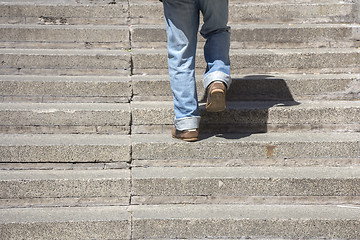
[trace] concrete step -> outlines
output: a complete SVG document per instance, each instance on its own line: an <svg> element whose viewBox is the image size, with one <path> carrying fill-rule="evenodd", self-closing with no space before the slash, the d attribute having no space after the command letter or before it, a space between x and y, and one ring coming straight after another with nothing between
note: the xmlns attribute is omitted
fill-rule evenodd
<svg viewBox="0 0 360 240"><path fill-rule="evenodd" d="M303 131L349 131L360 132L360 101L313 101L291 102L227 102L227 108L224 112L218 113L210 113L206 112L204 103L200 105L202 119L200 125L201 132L222 133L228 132L233 133L276 132ZM169 133L173 127L173 120L174 118L172 101L164 102L158 102L154 101L148 102L143 101L139 102L135 101L131 103L132 120L132 133Z"/></svg>
<svg viewBox="0 0 360 240"><path fill-rule="evenodd" d="M131 48L166 48L166 34L164 25L135 25L130 28L126 26L96 25L42 25L20 24L15 25L11 24L2 24L0 27L0 47L13 48L112 48L112 49L125 48L130 49L130 30L131 32ZM283 25L275 24L259 24L257 25L232 25L232 43L231 45L233 49L244 48L274 48L329 47L351 47L356 45L356 39L360 39L359 31L360 27L358 25L332 24L287 24ZM204 44L204 39L199 36L200 46Z"/></svg>
<svg viewBox="0 0 360 240"><path fill-rule="evenodd" d="M0 147L1 163L122 163L129 162L131 149L129 136L121 135L111 135L63 134L0 134Z"/></svg>
<svg viewBox="0 0 360 240"><path fill-rule="evenodd" d="M131 69L131 57L129 52L124 50L82 50L50 49L0 49L1 74L37 74L41 73L43 75L51 73L57 75L126 75L126 76L130 75Z"/></svg>
<svg viewBox="0 0 360 240"><path fill-rule="evenodd" d="M356 45L356 39L360 40L360 25L331 24L255 24L250 25L231 25L231 49L246 48L288 48L331 47L350 47ZM161 25L136 25L131 28L132 48L166 48L166 35L165 26ZM199 47L203 46L205 41L200 35L198 38L200 42Z"/></svg>
<svg viewBox="0 0 360 240"><path fill-rule="evenodd" d="M0 47L13 48L106 48L119 49L123 48L130 49L130 34L128 26L91 25L42 25L20 24L15 25L11 24L2 24L0 27Z"/></svg>
<svg viewBox="0 0 360 240"><path fill-rule="evenodd" d="M30 208L8 209L0 209L1 218L0 219L0 227L2 235L4 239L83 239L131 239L131 215L128 211L128 207L116 206L103 206L101 207L55 208Z"/></svg>
<svg viewBox="0 0 360 240"><path fill-rule="evenodd" d="M14 1L2 0L0 3L0 23L21 24L49 24L53 25L76 24L124 25L130 24L164 24L162 4L158 1L115 1L51 1L47 0L27 1ZM256 22L265 23L296 22L353 22L353 3L349 2L329 1L278 1L269 3L268 1L243 1L240 3L237 1L230 1L230 24L247 22L252 23Z"/></svg>
<svg viewBox="0 0 360 240"><path fill-rule="evenodd" d="M232 74L253 74L254 72L264 74L279 73L345 73L352 72L356 73L360 71L360 49L350 48L318 48L314 49L248 49L234 50L230 52L230 57L232 64ZM143 74L164 74L168 71L167 66L167 54L166 50L150 49L132 50L133 69L133 73L138 75ZM196 67L200 71L204 71L206 63L203 59L202 53L198 53Z"/></svg>
<svg viewBox="0 0 360 240"><path fill-rule="evenodd" d="M3 235L6 239L18 239L26 237L40 239L58 238L75 239L146 239L150 238L167 239L195 239L210 238L214 239L233 238L248 238L253 237L259 239L275 238L280 239L308 238L315 239L319 238L344 239L355 239L359 237L358 228L360 224L357 216L360 214L359 209L355 206L328 206L320 205L316 206L296 205L285 206L277 205L242 205L174 205L160 206L104 207L78 208L49 208L17 209L1 209L1 228Z"/></svg>
<svg viewBox="0 0 360 240"><path fill-rule="evenodd" d="M353 22L353 3L348 2L330 1L246 1L230 1L229 16L229 24L258 23L282 23L286 22L299 23L322 23ZM130 4L130 20L132 24L164 24L163 9L161 4L157 2L131 1Z"/></svg>
<svg viewBox="0 0 360 240"><path fill-rule="evenodd" d="M129 103L116 104L105 103L0 103L0 131L3 133L53 133L101 133L124 134L130 134L131 114Z"/></svg>
<svg viewBox="0 0 360 240"><path fill-rule="evenodd" d="M286 238L291 239L298 238L321 239L319 238L339 239L344 238L355 239L360 236L357 230L360 225L358 217L360 210L358 207L346 206L309 206L253 205L221 205L217 206L201 205L169 205L167 206L137 206L133 208L133 237L137 239L153 238L164 239L186 239L219 238Z"/></svg>
<svg viewBox="0 0 360 240"><path fill-rule="evenodd" d="M212 167L193 167L185 168L154 167L150 168L132 168L132 197L171 196L205 196L209 197L232 196L322 196L325 198L328 196L360 196L360 189L356 187L360 182L360 168L356 167L342 168L306 167L234 167L228 168L222 167L218 168ZM145 202L142 204L151 204Z"/></svg>
<svg viewBox="0 0 360 240"><path fill-rule="evenodd" d="M200 134L200 141L193 143L189 143L171 138L170 132L166 134L150 134L146 135L140 134L132 134L132 163L137 166L163 166L167 165L178 166L222 166L230 164L231 166L242 165L251 166L261 164L279 164L284 165L288 163L298 166L321 164L319 165L354 164L360 160L360 150L359 145L360 137L360 133L316 133L312 132L280 133L246 134Z"/></svg>
<svg viewBox="0 0 360 240"><path fill-rule="evenodd" d="M0 75L0 102L87 102L110 103L128 103L131 99L135 101L172 101L172 96L168 75L140 76L125 77L117 76L62 76L20 75ZM234 75L232 77L232 84L230 89L227 93L227 99L230 101L292 101L315 100L360 100L360 74L285 74L263 75L259 74L245 75ZM205 90L202 83L202 76L197 76L197 83L199 99L205 99Z"/></svg>
<svg viewBox="0 0 360 240"><path fill-rule="evenodd" d="M288 101L317 100L331 99L336 100L346 99L349 100L360 100L360 74L354 74L279 74L265 75L253 73L250 75L240 75L232 74L232 86L227 93L227 99L231 101ZM172 100L172 94L168 75L140 76L134 75L132 78L133 99L136 101L164 101ZM202 76L197 76L197 88L199 99L205 99L205 91L202 81ZM9 87L10 91L15 91L14 87Z"/></svg>
<svg viewBox="0 0 360 240"><path fill-rule="evenodd" d="M10 171L0 170L0 184L2 191L0 198L0 208L52 206L75 206L98 205L129 205L130 191L130 170L122 169L109 169L105 170L36 170Z"/></svg>
<svg viewBox="0 0 360 240"><path fill-rule="evenodd" d="M53 1L44 0L46 1L7 1L1 0L0 5L0 23L19 24L29 24L52 25L70 25L83 24L116 25L127 25L129 21L129 9L127 1L117 1L117 4L107 4L111 1L106 2L104 1Z"/></svg>
<svg viewBox="0 0 360 240"><path fill-rule="evenodd" d="M29 75L0 75L0 95L4 102L89 102L128 103L132 95L131 77L113 76L41 76L37 75L33 76Z"/></svg>
<svg viewBox="0 0 360 240"><path fill-rule="evenodd" d="M257 201L262 204L359 204L360 194L357 186L360 180L359 167L199 167L181 168L161 167L145 168L133 167L131 171L127 169L85 170L1 170L0 184L3 190L0 199L0 208L67 206L129 205L130 199L132 205L141 205L194 203L198 204L253 203Z"/></svg>
<svg viewBox="0 0 360 240"><path fill-rule="evenodd" d="M131 203L143 205L185 203L214 203L218 204L222 203L253 203L252 199L259 201L262 199L262 204L266 203L299 204L325 204L331 202L333 205L336 198L340 203L359 204L360 196L360 189L357 187L360 183L360 168L356 167L262 167L191 167L184 168L171 167L152 167L148 168L132 168L132 192ZM240 198L236 202L236 197Z"/></svg>
<svg viewBox="0 0 360 240"><path fill-rule="evenodd" d="M170 100L166 102L152 101L135 101L130 104L95 103L0 103L0 132L5 133L65 133L69 134L78 133L86 134L94 133L129 134L131 129L131 133L162 133L170 131L173 126L173 104ZM226 111L219 113L207 113L204 104L200 104L202 120L200 127L202 132L222 133L226 132L237 133L272 132L305 131L339 131L346 132L351 131L356 132L360 131L360 124L358 116L360 115L360 101L313 101L291 102L283 101L247 102L228 102Z"/></svg>

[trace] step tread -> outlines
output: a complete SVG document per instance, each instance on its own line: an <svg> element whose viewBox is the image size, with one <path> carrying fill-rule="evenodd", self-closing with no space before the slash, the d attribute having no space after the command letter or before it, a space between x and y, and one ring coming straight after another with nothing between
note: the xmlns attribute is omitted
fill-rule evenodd
<svg viewBox="0 0 360 240"><path fill-rule="evenodd" d="M325 100L313 101L309 101L303 100L294 105L294 102L288 101L281 101L283 102L275 101L227 101L227 107L233 109L270 109L274 108L287 109L291 108L298 109L308 109L331 108L360 108L360 101L329 101ZM136 108L140 109L143 108L148 109L159 108L163 108L167 109L173 107L173 101L132 101L131 104L132 109Z"/></svg>
<svg viewBox="0 0 360 240"><path fill-rule="evenodd" d="M97 180L114 179L130 179L130 170L124 169L108 169L106 170L0 170L0 181L13 181L22 180L26 181L41 180L81 180L85 181L99 179Z"/></svg>
<svg viewBox="0 0 360 240"><path fill-rule="evenodd" d="M308 143L331 142L335 143L348 142L348 143L352 142L356 143L360 142L360 133L346 133L326 132L322 133L306 132L298 132L294 133L275 133L245 134L220 134L213 136L210 134L204 134L206 138L198 142L192 143L193 146L211 143L242 143L246 144L267 143L294 143L301 142ZM172 139L170 134L135 134L131 136L133 145L142 144L161 143L165 143L168 145L182 145L190 147L189 143L175 139Z"/></svg>
<svg viewBox="0 0 360 240"><path fill-rule="evenodd" d="M61 56L62 55L89 55L96 56L100 54L101 55L111 56L124 55L130 55L130 52L126 50L122 50L114 49L110 50L98 49L19 49L3 48L5 49L0 49L0 54L10 54L31 55L57 55Z"/></svg>
<svg viewBox="0 0 360 240"><path fill-rule="evenodd" d="M303 28L356 28L360 26L360 24L354 23L289 23L285 24L275 23L261 23L257 24L253 23L248 24L234 23L235 24L231 24L231 29L260 29L267 28L271 29L276 28L283 29L292 28L290 29ZM166 26L163 24L133 24L135 25L131 25L131 29L158 29L165 30ZM11 28L16 28L17 25L5 24ZM27 25L23 24L22 25L18 25L20 26L26 28ZM85 28L88 25L84 25ZM41 26L37 27L41 28ZM82 26L81 24L80 27Z"/></svg>
<svg viewBox="0 0 360 240"><path fill-rule="evenodd" d="M308 48L304 49L235 49L231 51L230 50L230 55L234 55L239 54L243 55L254 54L307 54L312 53L317 54L317 53L321 54L328 53L360 53L360 49L354 48ZM166 54L168 50L164 49L133 49L132 52L134 55L137 54Z"/></svg>
<svg viewBox="0 0 360 240"><path fill-rule="evenodd" d="M360 179L360 167L355 166L353 167L185 167L181 168L177 167L154 167L144 168L136 167L132 168L132 180L143 179L175 179L179 180L192 179L239 179L243 178L250 179L315 179Z"/></svg>
<svg viewBox="0 0 360 240"><path fill-rule="evenodd" d="M109 145L110 146L121 146L130 144L130 136L122 135L104 135L82 134L20 134L0 134L0 146L50 146L82 146L86 145L99 146Z"/></svg>
<svg viewBox="0 0 360 240"><path fill-rule="evenodd" d="M0 223L10 223L52 222L75 221L95 221L130 220L131 214L134 220L149 219L251 219L285 219L283 220L295 219L342 220L357 220L360 213L360 208L356 206L346 205L335 206L315 205L159 205L143 206L142 205L129 207L117 206L58 208L42 208L4 209L0 209L1 214Z"/></svg>
<svg viewBox="0 0 360 240"><path fill-rule="evenodd" d="M1 215L0 222L1 224L8 223L34 223L57 222L73 222L96 221L130 221L131 214L128 211L128 207L116 206L102 206L100 207L81 207L61 208L63 207L55 208L32 208L10 209L0 209Z"/></svg>
<svg viewBox="0 0 360 240"><path fill-rule="evenodd" d="M131 78L130 76L100 76L102 75L96 76L54 76L48 75L50 76L38 75L0 75L0 81L9 82L7 81L22 82L31 82L35 81L52 82L65 82L63 83L70 82L123 82L130 82ZM338 75L334 75L335 78Z"/></svg>
<svg viewBox="0 0 360 240"><path fill-rule="evenodd" d="M107 111L130 112L130 107L128 103L26 103L22 102L18 103L10 102L9 103L5 102L6 103L0 103L0 111L27 111L37 113L47 113L62 112L66 112L73 113L73 111Z"/></svg>
<svg viewBox="0 0 360 240"><path fill-rule="evenodd" d="M358 217L360 214L360 208L356 206L327 206L319 205L315 206L303 205L235 205L183 205L169 205L165 206L136 206L132 207L132 211L134 220L145 219L217 219L287 219L304 219L335 220L346 219L359 221Z"/></svg>

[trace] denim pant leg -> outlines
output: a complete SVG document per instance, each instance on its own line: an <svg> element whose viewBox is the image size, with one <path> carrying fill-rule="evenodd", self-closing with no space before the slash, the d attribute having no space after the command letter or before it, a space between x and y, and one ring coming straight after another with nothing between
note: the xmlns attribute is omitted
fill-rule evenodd
<svg viewBox="0 0 360 240"><path fill-rule="evenodd" d="M174 104L175 119L174 121L176 129L181 130L199 128L200 116L196 87L195 74L195 60L197 41L197 35L199 23L199 16L200 12L196 3L196 0L165 0L163 1L167 35L168 60L168 64L171 86L173 94Z"/></svg>
<svg viewBox="0 0 360 240"><path fill-rule="evenodd" d="M230 27L227 26L228 20L228 0L199 0L200 8L204 18L204 23L200 32L202 36L206 39L206 43L204 47L204 54L207 65L207 69L204 78L204 87L207 88L214 80L219 80L225 83L229 89L231 83L230 72L230 61L229 57L230 41Z"/></svg>

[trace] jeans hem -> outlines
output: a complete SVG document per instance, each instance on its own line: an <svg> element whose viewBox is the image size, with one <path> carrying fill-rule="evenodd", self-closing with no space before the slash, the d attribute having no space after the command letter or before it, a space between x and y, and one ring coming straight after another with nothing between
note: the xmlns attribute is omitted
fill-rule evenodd
<svg viewBox="0 0 360 240"><path fill-rule="evenodd" d="M180 131L191 129L194 129L199 128L200 122L201 117L197 116L193 116L195 117L188 117L177 119L174 120L175 128Z"/></svg>
<svg viewBox="0 0 360 240"><path fill-rule="evenodd" d="M205 89L213 82L216 81L223 81L226 86L228 90L230 86L232 81L231 77L227 74L221 71L215 71L210 73L204 78L204 80L203 81Z"/></svg>

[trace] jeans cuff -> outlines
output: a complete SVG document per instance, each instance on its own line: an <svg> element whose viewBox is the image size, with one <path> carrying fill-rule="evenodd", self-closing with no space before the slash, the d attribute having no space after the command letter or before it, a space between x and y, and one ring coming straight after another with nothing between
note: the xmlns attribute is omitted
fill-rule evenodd
<svg viewBox="0 0 360 240"><path fill-rule="evenodd" d="M210 73L205 77L203 81L205 89L214 81L223 81L226 86L228 90L230 86L232 81L231 77L227 74L221 71L215 71Z"/></svg>
<svg viewBox="0 0 360 240"><path fill-rule="evenodd" d="M188 117L177 119L174 120L175 128L180 131L191 129L194 129L199 128L200 122L200 118L199 116L197 117Z"/></svg>

